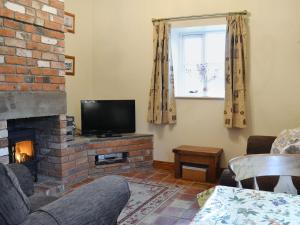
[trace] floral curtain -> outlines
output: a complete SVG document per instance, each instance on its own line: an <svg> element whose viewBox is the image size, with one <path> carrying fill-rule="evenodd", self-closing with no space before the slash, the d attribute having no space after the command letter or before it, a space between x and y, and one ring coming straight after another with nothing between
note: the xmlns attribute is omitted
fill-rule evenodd
<svg viewBox="0 0 300 225"><path fill-rule="evenodd" d="M245 16L241 15L231 15L227 17L226 51L225 72L226 79L225 86L225 108L224 112L225 120L225 126L229 128L245 128L247 123L246 124L245 105L245 86L246 64L246 60L247 56L246 52L247 36L245 21Z"/></svg>
<svg viewBox="0 0 300 225"><path fill-rule="evenodd" d="M151 82L150 95L148 109L148 116L147 120L149 123L160 124L172 124L176 123L176 107L174 93L174 78L170 44L170 37L171 25L164 22L154 23L153 34L153 68Z"/></svg>

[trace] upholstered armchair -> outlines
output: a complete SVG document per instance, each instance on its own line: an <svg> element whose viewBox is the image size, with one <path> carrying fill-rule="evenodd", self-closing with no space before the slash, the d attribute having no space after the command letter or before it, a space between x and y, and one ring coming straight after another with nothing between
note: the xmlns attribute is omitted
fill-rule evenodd
<svg viewBox="0 0 300 225"><path fill-rule="evenodd" d="M0 163L0 225L85 225L117 225L117 219L123 208L126 204L130 196L129 188L127 183L123 178L116 176L109 176L98 179L93 182L81 187L58 199L52 198L45 196L34 196L33 182L32 177L29 171L25 166L18 164L6 166Z"/></svg>

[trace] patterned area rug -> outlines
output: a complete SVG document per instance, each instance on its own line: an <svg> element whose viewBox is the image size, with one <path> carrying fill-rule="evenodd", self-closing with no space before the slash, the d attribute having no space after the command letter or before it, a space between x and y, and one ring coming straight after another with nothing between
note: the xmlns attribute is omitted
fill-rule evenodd
<svg viewBox="0 0 300 225"><path fill-rule="evenodd" d="M141 220L152 212L173 196L178 192L181 188L177 186L145 183L141 182L129 181L129 185L131 192L131 196L129 201L127 205L122 212L118 220L118 225L131 225L138 224Z"/></svg>

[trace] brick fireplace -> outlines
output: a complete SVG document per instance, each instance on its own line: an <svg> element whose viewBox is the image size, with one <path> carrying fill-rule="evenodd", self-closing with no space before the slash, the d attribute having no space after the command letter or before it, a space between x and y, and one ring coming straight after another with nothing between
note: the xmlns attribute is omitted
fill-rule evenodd
<svg viewBox="0 0 300 225"><path fill-rule="evenodd" d="M82 181L90 176L95 176L122 172L143 167L151 167L153 158L153 135L131 135L118 138L103 139L95 137L91 138L78 137L73 141L67 143L67 128L64 59L64 0L0 0L0 162L7 163L29 159L36 160L38 175L54 178L67 187ZM8 156L10 152L18 151L10 146L16 147L16 143L11 143L10 134L29 130L34 133L34 140L24 139L26 145L30 145L30 141L34 142L34 157L26 150L18 150L21 155L22 159L12 160L13 155ZM100 165L98 159L115 154L126 156L121 162L108 165Z"/></svg>
<svg viewBox="0 0 300 225"><path fill-rule="evenodd" d="M11 152L18 153L15 145L10 145L12 138L8 137L13 133L19 133L25 130L31 130L34 134L34 157L38 162L38 170L39 174L50 176L55 172L56 178L63 179L59 172L60 168L58 166L51 168L48 165L48 159L46 153L52 151L62 151L66 146L66 104L64 58L64 0L0 0L0 162L4 163L15 162ZM23 157L30 159L29 153L24 150L18 150ZM24 140L23 144L29 144L29 140Z"/></svg>

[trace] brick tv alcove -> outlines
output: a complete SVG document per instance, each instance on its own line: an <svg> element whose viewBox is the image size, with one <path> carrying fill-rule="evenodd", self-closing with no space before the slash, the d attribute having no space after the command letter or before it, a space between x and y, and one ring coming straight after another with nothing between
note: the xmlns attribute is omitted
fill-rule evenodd
<svg viewBox="0 0 300 225"><path fill-rule="evenodd" d="M90 176L124 172L142 167L147 168L152 166L153 155L153 135L128 135L118 138L106 138L108 139L78 137L73 141L67 143L66 99L64 69L64 18L64 0L0 0L0 163L9 163L9 145L8 138L10 125L13 121L14 126L20 129L34 129L35 137L36 156L38 163L38 174L58 181L67 187L82 181ZM106 165L96 165L95 156L111 153L120 153L126 153L127 159L121 163Z"/></svg>

